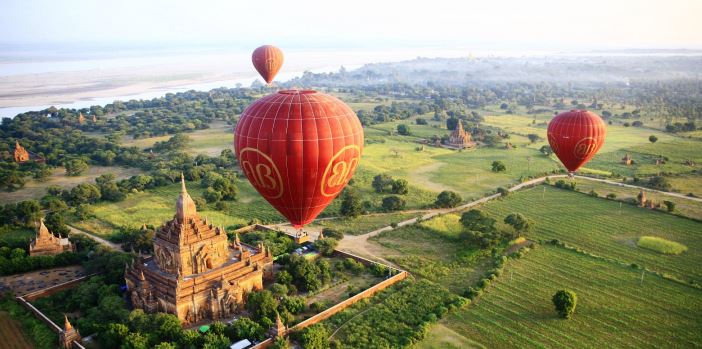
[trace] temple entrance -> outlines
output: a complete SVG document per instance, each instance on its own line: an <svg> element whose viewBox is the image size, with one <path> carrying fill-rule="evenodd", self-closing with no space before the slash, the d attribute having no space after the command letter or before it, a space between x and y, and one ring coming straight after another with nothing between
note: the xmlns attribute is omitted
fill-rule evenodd
<svg viewBox="0 0 702 349"><path fill-rule="evenodd" d="M206 261L206 266L208 269L212 269L213 267L212 268L211 258L207 258Z"/></svg>

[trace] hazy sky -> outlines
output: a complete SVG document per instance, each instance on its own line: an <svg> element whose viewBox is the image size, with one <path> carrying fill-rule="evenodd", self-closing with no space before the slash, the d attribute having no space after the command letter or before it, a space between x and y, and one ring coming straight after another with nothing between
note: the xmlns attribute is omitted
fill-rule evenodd
<svg viewBox="0 0 702 349"><path fill-rule="evenodd" d="M464 0L389 1L385 0L299 0L295 1L237 0L220 1L84 0L0 0L0 43L79 43L192 45L198 43L248 46L252 44L267 43L291 47L375 47L383 45L397 46L475 47L479 49L586 49L609 48L702 48L702 0L485 0L477 2Z"/></svg>

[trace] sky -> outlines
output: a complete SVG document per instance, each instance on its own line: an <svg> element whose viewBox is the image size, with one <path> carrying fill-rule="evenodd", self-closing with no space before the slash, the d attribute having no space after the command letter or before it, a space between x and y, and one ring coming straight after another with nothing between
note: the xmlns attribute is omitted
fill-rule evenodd
<svg viewBox="0 0 702 349"><path fill-rule="evenodd" d="M248 46L264 43L303 48L344 47L427 47L493 49L565 49L691 48L702 49L702 0L486 0L482 1L454 0L395 1L391 0L299 0L295 1L207 0L198 1L162 0L0 0L0 43L34 45L161 45L165 46L232 45Z"/></svg>

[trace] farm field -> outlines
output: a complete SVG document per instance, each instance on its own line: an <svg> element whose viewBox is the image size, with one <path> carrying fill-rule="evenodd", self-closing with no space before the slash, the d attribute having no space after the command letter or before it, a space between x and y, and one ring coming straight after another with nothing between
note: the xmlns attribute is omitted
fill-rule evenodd
<svg viewBox="0 0 702 349"><path fill-rule="evenodd" d="M460 335L493 348L597 347L606 342L608 347L696 347L702 345L702 323L698 322L702 309L702 291L648 274L641 283L641 273L637 270L600 260L561 248L543 245L528 253L521 259L513 260L508 263L502 276L492 283L482 297L468 307L448 316L441 324ZM550 299L555 291L563 288L575 291L578 296L578 304L573 318L567 321L557 318ZM433 328L427 338L432 338Z"/></svg>
<svg viewBox="0 0 702 349"><path fill-rule="evenodd" d="M52 174L47 181L42 182L38 182L33 179L28 179L25 186L21 189L13 192L4 192L0 193L0 198L2 202L17 202L32 199L39 199L46 194L48 186L60 186L58 187L69 189L79 184L86 183L94 183L95 178L99 177L100 175L110 173L114 174L117 180L133 176L142 173L142 170L135 168L127 168L115 166L94 166L90 165L86 173L80 176L66 176L64 167L60 167L53 169Z"/></svg>
<svg viewBox="0 0 702 349"><path fill-rule="evenodd" d="M588 193L594 190L599 196L604 197L611 193L615 194L617 200L636 199L640 191L639 189L613 185L590 180L574 179L577 184L576 189L581 192ZM676 203L675 208L676 212L685 216L697 219L702 221L702 202L675 197L650 191L646 191L646 195L649 200L653 200L656 203L662 203L667 200ZM678 179L678 177L669 177L670 183L676 183L675 178L680 182L687 182L689 179Z"/></svg>
<svg viewBox="0 0 702 349"><path fill-rule="evenodd" d="M32 349L35 347L28 338L24 334L19 323L15 320L11 318L10 314L4 311L0 311L0 338L3 338L0 342L0 349Z"/></svg>
<svg viewBox="0 0 702 349"><path fill-rule="evenodd" d="M217 156L225 149L233 149L233 131L231 126L222 121L215 121L210 124L210 128L202 130L186 133L193 141L187 147L189 153L194 155L199 154L204 154L210 156ZM124 146L136 146L143 149L151 147L157 142L162 141L167 141L172 135L134 139L129 140L125 139Z"/></svg>
<svg viewBox="0 0 702 349"><path fill-rule="evenodd" d="M668 214L625 204L620 206L618 202L591 197L586 194L559 189L554 187L539 186L518 192L505 199L495 201L483 206L482 210L500 222L510 213L518 211L535 222L535 230L526 236L535 240L547 240L556 239L594 254L618 260L625 263L636 263L644 267L657 271L667 273L686 281L702 282L702 270L696 267L702 262L702 223ZM657 236L686 245L690 250L678 256L664 255L636 247L636 242L640 236Z"/></svg>

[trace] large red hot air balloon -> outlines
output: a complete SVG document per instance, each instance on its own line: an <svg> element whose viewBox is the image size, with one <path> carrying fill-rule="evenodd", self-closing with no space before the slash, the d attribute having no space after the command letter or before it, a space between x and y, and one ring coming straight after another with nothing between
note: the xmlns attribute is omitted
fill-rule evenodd
<svg viewBox="0 0 702 349"><path fill-rule="evenodd" d="M255 49L252 55L252 61L255 68L267 83L270 84L282 66L283 62L283 52L278 48L271 45L265 45Z"/></svg>
<svg viewBox="0 0 702 349"><path fill-rule="evenodd" d="M547 133L549 143L554 152L571 174L587 162L597 153L604 143L606 135L606 127L604 122L599 116L589 111L583 110L570 110L572 111L560 113L549 123Z"/></svg>
<svg viewBox="0 0 702 349"><path fill-rule="evenodd" d="M243 112L235 130L235 147L240 166L248 179L261 195L297 228L312 221L341 191L352 177L361 157L364 141L363 129L355 113L344 103L335 97L310 90L284 90L264 97L254 102Z"/></svg>

